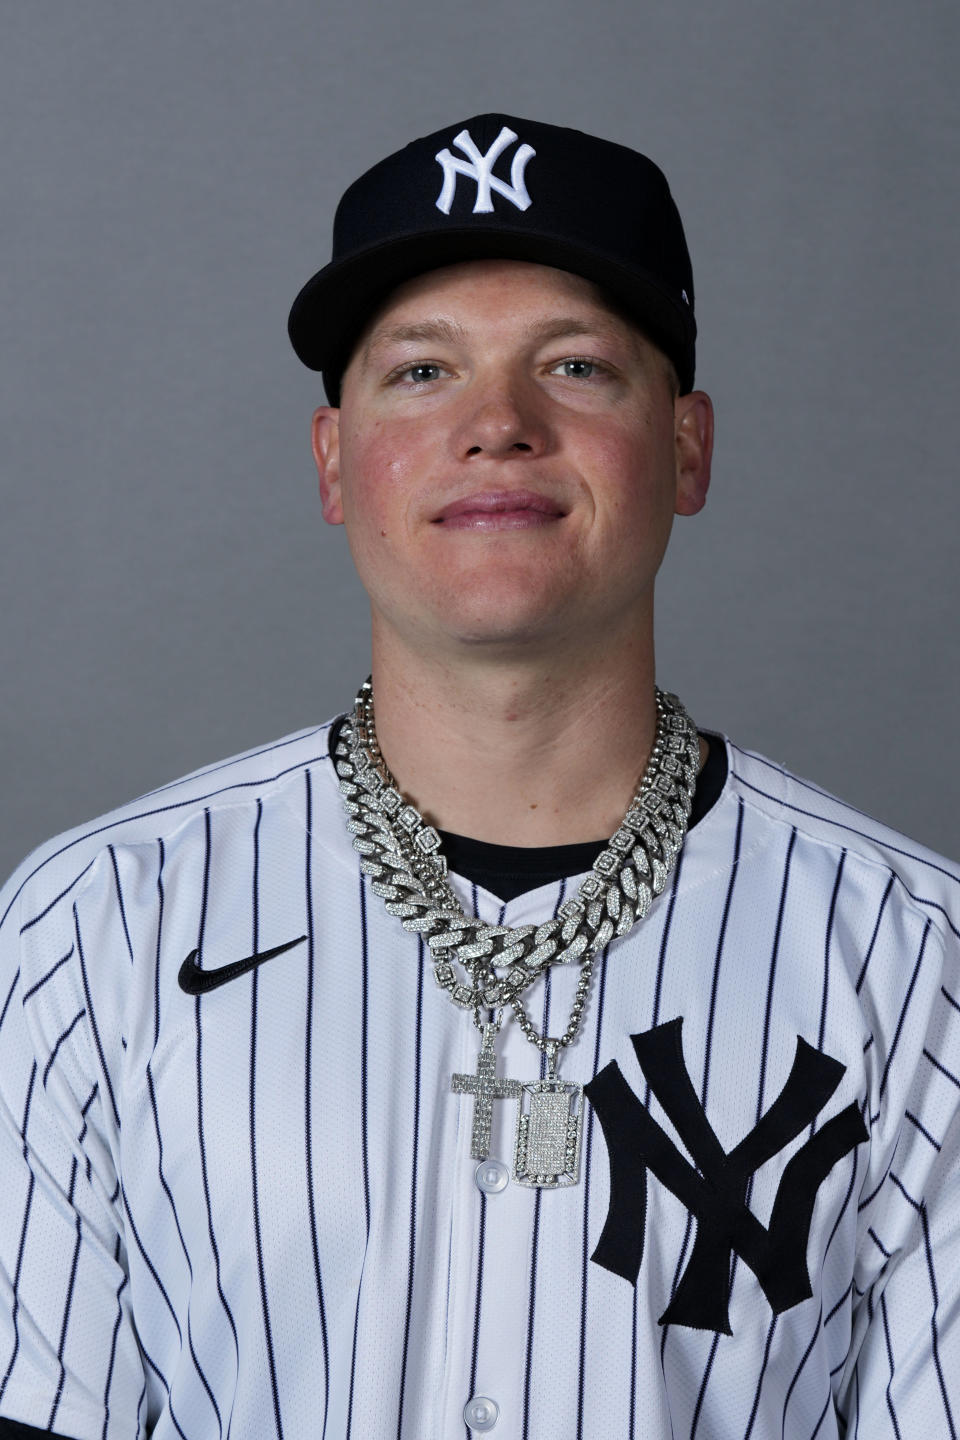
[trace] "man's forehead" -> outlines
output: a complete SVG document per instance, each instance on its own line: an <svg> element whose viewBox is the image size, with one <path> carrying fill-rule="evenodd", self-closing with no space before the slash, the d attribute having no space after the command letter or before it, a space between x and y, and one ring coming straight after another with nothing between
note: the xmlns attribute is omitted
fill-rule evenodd
<svg viewBox="0 0 960 1440"><path fill-rule="evenodd" d="M480 260L460 263L427 272L399 286L384 300L361 335L355 354L369 355L375 349L390 343L442 340L458 343L468 339L472 302L493 295L499 300L503 284L510 285L510 305L492 316L499 329L521 340L546 340L563 336L605 332L622 335L627 331L639 332L635 324L607 299L601 289L586 278L570 272L532 262L505 260Z"/></svg>

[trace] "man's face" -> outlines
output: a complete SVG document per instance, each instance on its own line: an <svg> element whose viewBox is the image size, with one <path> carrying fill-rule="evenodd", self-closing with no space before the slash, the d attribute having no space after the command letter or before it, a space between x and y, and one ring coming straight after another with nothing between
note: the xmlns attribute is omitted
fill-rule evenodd
<svg viewBox="0 0 960 1440"><path fill-rule="evenodd" d="M676 399L672 370L662 353L605 302L591 282L566 272L521 261L468 262L428 273L398 288L364 331L344 376L340 411L322 408L314 418L314 446L327 522L345 525L356 566L372 602L375 636L440 654L468 646L499 652L553 644L600 643L613 626L627 630L652 618L653 585L676 513L693 513L703 505L709 476L711 421L709 399L700 393Z"/></svg>

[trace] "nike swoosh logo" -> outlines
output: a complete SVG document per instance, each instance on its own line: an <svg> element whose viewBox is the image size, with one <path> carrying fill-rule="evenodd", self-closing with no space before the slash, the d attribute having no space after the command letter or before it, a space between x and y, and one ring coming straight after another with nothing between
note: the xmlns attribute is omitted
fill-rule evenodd
<svg viewBox="0 0 960 1440"><path fill-rule="evenodd" d="M178 982L181 989L189 995L202 995L246 973L261 964L305 942L308 936L304 935L294 940L265 951L255 953L242 959L217 968L206 970L200 968L198 961L198 950L192 950L181 965L178 975Z"/></svg>

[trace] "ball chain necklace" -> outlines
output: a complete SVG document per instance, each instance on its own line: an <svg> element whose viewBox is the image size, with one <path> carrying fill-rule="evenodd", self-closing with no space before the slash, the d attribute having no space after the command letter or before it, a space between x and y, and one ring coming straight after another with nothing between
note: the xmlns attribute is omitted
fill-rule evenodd
<svg viewBox="0 0 960 1440"><path fill-rule="evenodd" d="M471 1010L481 1041L476 1073L452 1075L451 1091L474 1096L471 1157L482 1162L489 1153L493 1100L519 1098L514 1175L518 1183L546 1189L578 1182L582 1123L582 1085L559 1079L558 1060L579 1032L596 956L612 939L628 934L663 889L681 848L689 820L699 766L699 740L694 724L676 696L656 690L657 728L648 763L620 825L596 859L578 891L544 925L494 926L466 914L449 882L439 834L402 795L381 754L376 735L372 682L366 679L343 726L336 749L336 767L349 830L372 889L406 930L420 934L430 949L435 978L456 1005ZM520 997L549 966L572 963L581 965L567 1028L556 1038L537 1033ZM547 1077L528 1083L496 1076L495 1042L507 1006L511 1008L526 1039L547 1057ZM492 1022L482 1019L483 1010L495 1014Z"/></svg>

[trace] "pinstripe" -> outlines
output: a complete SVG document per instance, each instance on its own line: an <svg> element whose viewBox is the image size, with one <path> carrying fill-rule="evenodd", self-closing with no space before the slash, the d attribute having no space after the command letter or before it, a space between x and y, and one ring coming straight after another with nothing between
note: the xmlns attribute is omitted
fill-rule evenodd
<svg viewBox="0 0 960 1440"><path fill-rule="evenodd" d="M919 951L903 1005L901 1009L883 1072L879 1088L879 1097L883 1097L891 1066L898 1047L903 1027L923 960L932 922L928 917L924 930Z"/></svg>
<svg viewBox="0 0 960 1440"><path fill-rule="evenodd" d="M821 1412L810 1438L810 1440L814 1440L820 1429L829 1407L832 1396L832 1393L828 1386L828 1394Z"/></svg>
<svg viewBox="0 0 960 1440"><path fill-rule="evenodd" d="M403 1425L404 1404L413 1303L416 1256L417 1206L421 1091L423 983L424 975L424 951L422 937L418 937L418 972L416 1000L414 1080L414 1120L412 1144L409 1253L407 1295L402 1355L400 1388L398 1404L397 1437L401 1440Z"/></svg>
<svg viewBox="0 0 960 1440"><path fill-rule="evenodd" d="M744 1432L743 1440L751 1440L753 1429L759 1409L760 1398L769 1360L774 1335L777 1327L779 1316L774 1314L769 1325L761 1368L758 1376L753 1403L746 1430Z"/></svg>
<svg viewBox="0 0 960 1440"><path fill-rule="evenodd" d="M674 870L671 882L663 930L659 947L652 1016L650 1024L654 1027L659 1024L662 989L668 948L679 883L684 860L684 852L681 848ZM644 1106L649 1109L651 1090L649 1082L645 1081Z"/></svg>
<svg viewBox="0 0 960 1440"><path fill-rule="evenodd" d="M88 1015L103 1075L105 1079L110 1100L115 1124L118 1132L121 1128L120 1117L112 1081L107 1067L102 1044L91 999L88 973L83 950L78 913L76 903L73 904L73 912L75 931L75 939Z"/></svg>
<svg viewBox="0 0 960 1440"><path fill-rule="evenodd" d="M844 1199L835 1219L823 1251L824 1261L828 1255L845 1213L853 1195L858 1169L858 1152L854 1151L850 1158L850 1179Z"/></svg>
<svg viewBox="0 0 960 1440"><path fill-rule="evenodd" d="M786 1415L791 1397L809 1358L812 1352L821 1328L822 1312L822 1303L819 1308L816 1322L808 1345L803 1354L786 1392L783 1405L782 1418L782 1435L785 1434L786 1420Z"/></svg>
<svg viewBox="0 0 960 1440"><path fill-rule="evenodd" d="M45 1089L50 1071L55 1062L61 1046L69 1038L76 1026L86 1013L85 1009L81 1009L71 1022L67 1029L58 1036L43 1072L42 1082Z"/></svg>
<svg viewBox="0 0 960 1440"><path fill-rule="evenodd" d="M681 848L675 867L670 888L668 905L659 949L651 1026L656 1026L659 1022L663 980L665 972L667 954L679 884L685 857ZM635 1286L633 1303L632 1348L634 1373L631 1378L630 1403L630 1423L632 1436L635 1423L637 1310L638 1296ZM668 1327L664 1325L661 1332L660 1356L661 1370L663 1375L665 1341ZM644 1106L649 1109L651 1093L650 1083L645 1080ZM673 1279L672 1291L676 1291L682 1264L682 1257ZM688 1215L687 1234L689 1234L690 1220ZM687 1241L685 1235L683 1250L684 1255Z"/></svg>
<svg viewBox="0 0 960 1440"><path fill-rule="evenodd" d="M70 892L76 888L95 864L97 857L95 856L43 909L23 924L20 931L21 937L35 926L43 921ZM12 908L28 881L43 868L42 864L24 880L20 887L11 899L9 907L0 918L0 928L2 928Z"/></svg>
<svg viewBox="0 0 960 1440"><path fill-rule="evenodd" d="M942 1074L960 1090L960 1079L949 1070L938 1060L934 1057L930 1051L924 1048L923 1053L924 1057Z"/></svg>
<svg viewBox="0 0 960 1440"><path fill-rule="evenodd" d="M74 953L74 948L72 944L67 953L24 993L21 1001L24 1005L70 960ZM3 1014L0 1015L0 1024L2 1026ZM7 1010L5 1005L3 1013Z"/></svg>
<svg viewBox="0 0 960 1440"><path fill-rule="evenodd" d="M181 1346L183 1341L182 1329L174 1307L161 1278L142 1241L125 1188L121 1183L121 1191L128 1225L138 1250L164 1302L176 1329Z"/></svg>
<svg viewBox="0 0 960 1440"><path fill-rule="evenodd" d="M18 1248L17 1259L13 1281L13 1297L12 1320L14 1335L14 1345L9 1363L0 1385L0 1402L2 1400L19 1351L20 1338L18 1322L20 1298L19 1291L22 1268L35 1184L35 1178L32 1168L30 1168L27 1194ZM28 1153L27 1135L30 1111L38 1066L34 1060L27 1089L21 1133L24 1141L23 1155L26 1162Z"/></svg>
<svg viewBox="0 0 960 1440"><path fill-rule="evenodd" d="M897 1440L901 1440L901 1433L892 1397L892 1388L895 1372L895 1365L889 1326L885 1293L881 1293L880 1304L890 1375L886 1390L886 1404Z"/></svg>
<svg viewBox="0 0 960 1440"><path fill-rule="evenodd" d="M858 1213L861 1213L876 1199L886 1182L892 1162L892 1156L878 1184L872 1192L858 1203Z"/></svg>
<svg viewBox="0 0 960 1440"><path fill-rule="evenodd" d="M158 839L159 861L157 876L158 907L157 914L157 936L155 954L154 993L154 1048L159 1040L160 1019L160 974L165 897L163 879L163 871L165 860L165 849L163 839Z"/></svg>
<svg viewBox="0 0 960 1440"><path fill-rule="evenodd" d="M149 1367L157 1376L164 1388L167 1398L167 1406L173 1424L182 1440L191 1440L182 1427L174 1410L170 1386L162 1372L144 1345L140 1340L140 1350Z"/></svg>
<svg viewBox="0 0 960 1440"><path fill-rule="evenodd" d="M217 1290L233 1336L238 1372L239 1368L239 1340L235 1322L222 1286L220 1254L215 1234L207 1163L203 1116L202 1030L200 996L195 997L197 1117L198 1142L209 1238L214 1259ZM207 915L212 848L211 813L205 809L205 844L201 908L199 922L198 950L201 957L203 953L203 938Z"/></svg>
<svg viewBox="0 0 960 1440"><path fill-rule="evenodd" d="M714 1332L710 1350L705 1367L694 1411L690 1433L690 1440L694 1440L698 1426L706 1393L720 1338L720 1332Z"/></svg>
<svg viewBox="0 0 960 1440"><path fill-rule="evenodd" d="M872 1227L868 1227L868 1234L874 1243L887 1260L891 1259L892 1252L886 1249L876 1234Z"/></svg>
<svg viewBox="0 0 960 1440"><path fill-rule="evenodd" d="M252 1201L257 1266L261 1303L277 1435L283 1440L283 1431L278 1384L265 1276L257 1172L256 1127L256 1066L257 1044L257 1010L259 971L255 967L251 976L251 1017L249 1097L250 1157ZM259 835L262 816L262 800L258 798L253 835L252 915L252 953L259 951Z"/></svg>
<svg viewBox="0 0 960 1440"><path fill-rule="evenodd" d="M522 1440L529 1440L530 1411L533 1349L535 1328L536 1289L542 1190L537 1188L534 1195L534 1213L531 1250L530 1275L522 1416ZM541 1020L541 1034L549 1035L551 996L551 972L548 968L545 975L544 996ZM554 919L565 899L567 885L566 880L561 880L553 912ZM540 1079L546 1078L546 1057L541 1051L540 1062Z"/></svg>
<svg viewBox="0 0 960 1440"><path fill-rule="evenodd" d="M583 1440L586 1345L589 1265L588 1240L590 1190L590 1169L594 1124L594 1112L591 1106L587 1115L585 1143L586 1156L583 1201L581 1299L577 1414L577 1440ZM598 979L596 1033L593 1062L593 1074L597 1073L600 1067L600 1053L609 947L605 947L602 952Z"/></svg>
<svg viewBox="0 0 960 1440"><path fill-rule="evenodd" d="M470 1377L468 1389L471 1397L475 1392L479 1349L480 1323L482 1308L487 1194L481 1191L479 1197L480 1203L476 1283L473 1339L472 1343ZM474 917L479 914L478 886L474 883L471 888ZM502 924L507 906L501 905L497 923ZM464 1429L467 1440L471 1440L469 1428L464 1421ZM492 1011L489 1018L492 1023Z"/></svg>
<svg viewBox="0 0 960 1440"><path fill-rule="evenodd" d="M361 1050L360 1054L361 1104L361 1150L365 1219L365 1234L364 1253L356 1297L346 1434L348 1440L352 1432L352 1424L359 1328L359 1320L367 1258L369 1251L371 1217L369 1179L368 1133L368 1052L369 952L365 886L363 876L358 867L357 876L358 885L361 941Z"/></svg>
<svg viewBox="0 0 960 1440"><path fill-rule="evenodd" d="M478 1246L477 1275L475 1294L474 1326L468 1395L473 1396L476 1390L480 1321L482 1305L483 1281L483 1270L487 1193L481 1192L479 1197L480 1201ZM466 1440L472 1440L469 1426L464 1423Z"/></svg>
<svg viewBox="0 0 960 1440"><path fill-rule="evenodd" d="M841 854L837 869L829 910L824 946L824 963L822 997L817 1047L822 1052L825 1038L829 985L831 944L835 919L837 900L840 890L847 853L845 848ZM811 1136L815 1131L816 1119L811 1124Z"/></svg>
<svg viewBox="0 0 960 1440"><path fill-rule="evenodd" d="M791 865L797 834L796 826L792 827L786 855L771 956L769 964L767 988L756 1115L756 1124L760 1121L763 1111L774 990ZM748 1196L754 1179L751 1175L748 1190Z"/></svg>
<svg viewBox="0 0 960 1440"><path fill-rule="evenodd" d="M168 1200L191 1281L191 1294L194 1275L193 1266L183 1233L175 1202L163 1168L163 1144L154 1084L149 1063L146 1068L146 1078L158 1149L158 1173L162 1188ZM217 1419L218 1429L222 1434L222 1422L218 1404L195 1349L192 1330L190 1305L188 1303L186 1323L189 1351L198 1375L207 1394Z"/></svg>
<svg viewBox="0 0 960 1440"><path fill-rule="evenodd" d="M931 1145L939 1153L942 1148L941 1143L936 1140L916 1116L908 1109L905 1113L905 1117Z"/></svg>
<svg viewBox="0 0 960 1440"><path fill-rule="evenodd" d="M117 1314L112 1333L110 1355L104 1391L104 1423L100 1440L106 1440L110 1417L110 1392L115 1362L118 1337L123 1314L121 1296L128 1283L128 1277L124 1275L116 1292L117 1304Z"/></svg>
<svg viewBox="0 0 960 1440"><path fill-rule="evenodd" d="M891 872L883 895L870 941L859 973L855 985L856 992L859 996L872 957L886 907L894 886L895 876Z"/></svg>
<svg viewBox="0 0 960 1440"><path fill-rule="evenodd" d="M846 1301L852 1295L853 1285L852 1279L839 1298L828 1312L823 1321L823 1328L825 1329L839 1312Z"/></svg>
<svg viewBox="0 0 960 1440"><path fill-rule="evenodd" d="M701 1096L701 1104L706 1110L712 1052L712 1043L722 958L734 890L739 869L744 815L743 801L738 801L738 811L733 858L718 937L713 970L706 1034L704 1066Z"/></svg>
<svg viewBox="0 0 960 1440"><path fill-rule="evenodd" d="M72 1304L82 1238L80 1217L78 1213L75 1218L76 1239L71 1263L57 1355L60 1372L58 1385L47 1424L47 1430L53 1430L62 1395L66 1377L66 1370L63 1358ZM77 1172L77 1162L75 1156L72 1162L68 1201L73 1204Z"/></svg>
<svg viewBox="0 0 960 1440"><path fill-rule="evenodd" d="M534 1214L532 1238L524 1384L522 1440L528 1440L529 1433L533 1348L535 1325L536 1287L542 1195L542 1190L537 1188L534 1197ZM541 1034L549 1034L551 987L551 973L548 969L545 978L544 999L542 1015ZM546 1057L541 1053L541 1080L546 1076Z"/></svg>
<svg viewBox="0 0 960 1440"><path fill-rule="evenodd" d="M78 1145L82 1146L87 1134L87 1115L99 1092L99 1084L94 1084L90 1094L80 1112L84 1122L78 1137ZM86 1177L89 1183L92 1175L92 1167L90 1157L87 1155L85 1169Z"/></svg>
<svg viewBox="0 0 960 1440"><path fill-rule="evenodd" d="M308 1204L315 1283L323 1349L324 1377L324 1413L321 1440L326 1436L330 1396L329 1353L325 1307L318 1243L315 1194L313 1174L312 1135L312 1034L314 1001L315 935L312 889L312 784L311 771L307 768L304 775L305 787L305 897L308 932L308 971L305 1038L305 1151Z"/></svg>
<svg viewBox="0 0 960 1440"><path fill-rule="evenodd" d="M949 1426L951 1440L957 1440L957 1432L947 1391L939 1350L939 1335L937 1321L939 1306L939 1290L937 1284L926 1204L918 1206L923 1233L925 1254L933 1301L933 1310L931 1316L931 1333L933 1356L946 1418Z"/></svg>
<svg viewBox="0 0 960 1440"><path fill-rule="evenodd" d="M1 1011L0 1012L0 1029L1 1031L7 1014L15 991L20 979L20 971L18 967L15 973Z"/></svg>
<svg viewBox="0 0 960 1440"><path fill-rule="evenodd" d="M945 986L941 985L941 992L951 1007L959 1013L960 1013L960 1003L946 990Z"/></svg>
<svg viewBox="0 0 960 1440"><path fill-rule="evenodd" d="M123 927L129 957L132 965L134 961L133 950L127 917L115 848L111 843L107 848L110 855L117 896L117 903Z"/></svg>

